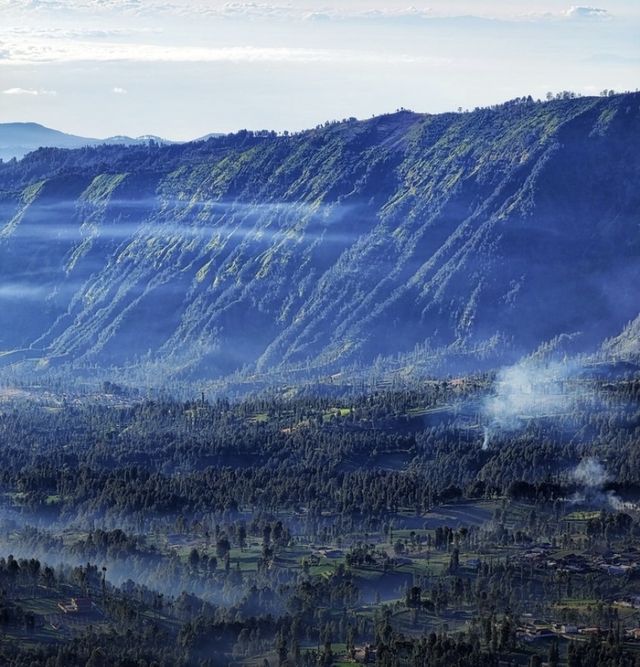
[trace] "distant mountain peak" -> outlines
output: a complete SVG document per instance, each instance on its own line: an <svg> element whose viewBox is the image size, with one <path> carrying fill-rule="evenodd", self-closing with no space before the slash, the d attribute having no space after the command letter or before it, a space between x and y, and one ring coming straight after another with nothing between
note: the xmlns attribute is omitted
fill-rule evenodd
<svg viewBox="0 0 640 667"><path fill-rule="evenodd" d="M145 135L134 138L123 135L115 136L102 139L72 135L45 126L35 122L12 122L10 123L0 123L0 159L7 160L14 158L20 158L32 151L42 147L62 148L71 149L108 144L122 144L126 145L147 144L151 141L161 144L173 143L153 135Z"/></svg>

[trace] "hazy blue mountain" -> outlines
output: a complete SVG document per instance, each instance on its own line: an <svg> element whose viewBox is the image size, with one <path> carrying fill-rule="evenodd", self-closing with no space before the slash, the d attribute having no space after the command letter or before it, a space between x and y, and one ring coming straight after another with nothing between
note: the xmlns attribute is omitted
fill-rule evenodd
<svg viewBox="0 0 640 667"><path fill-rule="evenodd" d="M206 141L212 138L218 138L225 135L221 134L223 133L218 133L212 132L214 133L209 133L200 137L197 138L193 141Z"/></svg>
<svg viewBox="0 0 640 667"><path fill-rule="evenodd" d="M72 149L87 146L105 144L119 144L128 145L147 144L151 140L161 143L170 143L165 140L151 135L134 138L123 136L117 136L101 139L84 137L68 134L34 123L0 123L0 159L7 161L15 157L19 159L28 153L41 147L51 147Z"/></svg>
<svg viewBox="0 0 640 667"><path fill-rule="evenodd" d="M23 350L11 356L106 365L145 361L183 375L223 375L238 369L338 369L352 363L371 364L380 356L457 370L508 362L549 342L561 339L568 352L597 350L604 340L618 335L640 312L637 284L640 267L640 94L536 103L524 100L470 113L423 115L404 111L363 121L333 123L291 136L244 132L190 144L165 146L97 146L76 150L42 149L0 170L0 350Z"/></svg>

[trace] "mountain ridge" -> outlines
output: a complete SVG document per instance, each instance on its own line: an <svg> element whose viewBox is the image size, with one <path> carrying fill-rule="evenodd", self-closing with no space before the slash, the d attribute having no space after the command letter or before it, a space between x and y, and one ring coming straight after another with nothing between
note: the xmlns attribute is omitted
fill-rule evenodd
<svg viewBox="0 0 640 667"><path fill-rule="evenodd" d="M10 123L0 123L0 159L7 161L13 158L19 159L30 152L42 147L72 149L105 144L121 144L128 145L145 144L153 141L165 144L174 143L153 135L145 135L138 137L130 137L123 135L113 136L101 139L70 134L33 122L12 122Z"/></svg>
<svg viewBox="0 0 640 667"><path fill-rule="evenodd" d="M26 349L43 360L114 366L149 363L173 376L216 377L246 369L262 372L283 368L334 372L352 363L366 364L399 355L450 360L452 369L508 363L561 335L571 340L575 352L592 351L639 315L638 301L630 281L639 274L638 195L632 184L640 181L640 95L533 103L524 99L471 113L430 115L404 111L363 121L334 123L286 137L246 131L185 145L89 147L73 151L45 148L0 169L0 266L18 293L32 295L1 316L3 350Z"/></svg>

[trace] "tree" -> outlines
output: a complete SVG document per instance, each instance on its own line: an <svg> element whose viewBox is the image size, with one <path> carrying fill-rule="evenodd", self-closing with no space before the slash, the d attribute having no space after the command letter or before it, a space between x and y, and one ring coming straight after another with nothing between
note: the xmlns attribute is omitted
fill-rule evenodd
<svg viewBox="0 0 640 667"><path fill-rule="evenodd" d="M93 650L90 657L86 663L85 667L107 667L107 660L106 655L103 649L98 647Z"/></svg>
<svg viewBox="0 0 640 667"><path fill-rule="evenodd" d="M287 647L287 642L281 630L277 637L276 644L276 650L278 657L278 663L280 667L286 663L287 659L288 652Z"/></svg>
<svg viewBox="0 0 640 667"><path fill-rule="evenodd" d="M246 528L243 523L238 530L238 542L239 546L242 551L246 548L246 544L247 532Z"/></svg>
<svg viewBox="0 0 640 667"><path fill-rule="evenodd" d="M192 570L196 570L200 562L200 555L197 549L195 547L190 550L188 560L189 564Z"/></svg>
<svg viewBox="0 0 640 667"><path fill-rule="evenodd" d="M230 549L230 543L227 537L223 535L223 536L218 539L216 543L216 554L218 559L223 560L228 556Z"/></svg>
<svg viewBox="0 0 640 667"><path fill-rule="evenodd" d="M553 640L549 649L548 662L549 667L558 667L559 663L559 649L557 640Z"/></svg>

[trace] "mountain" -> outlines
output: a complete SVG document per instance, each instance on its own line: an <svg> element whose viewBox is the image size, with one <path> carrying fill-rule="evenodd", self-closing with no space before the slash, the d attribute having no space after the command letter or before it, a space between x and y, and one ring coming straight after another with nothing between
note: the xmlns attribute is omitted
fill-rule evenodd
<svg viewBox="0 0 640 667"><path fill-rule="evenodd" d="M559 339L571 353L595 351L640 314L636 281L640 271L640 94L571 99L539 103L523 99L469 113L430 115L403 111L362 121L335 122L290 136L245 132L182 145L98 146L75 150L43 149L0 167L0 341L5 362L32 358L44 363L129 367L138 363L178 377L219 377L238 371L334 372L354 364L368 365L394 359L453 372L505 364Z"/></svg>
<svg viewBox="0 0 640 667"><path fill-rule="evenodd" d="M115 135L102 140L98 140L97 144L109 144L134 145L147 144L151 142L155 142L161 144L167 144L174 143L158 136L148 134L150 135L143 135L134 138L123 135Z"/></svg>
<svg viewBox="0 0 640 667"><path fill-rule="evenodd" d="M224 135L221 133L217 133L213 132L215 133L209 133L205 135L199 137L194 140L195 141L206 141L212 138L218 138Z"/></svg>
<svg viewBox="0 0 640 667"><path fill-rule="evenodd" d="M98 140L75 136L45 127L36 123L2 123L0 127L0 159L9 160L14 157L18 158L42 146L51 146L63 148L76 148L96 143Z"/></svg>
<svg viewBox="0 0 640 667"><path fill-rule="evenodd" d="M145 144L152 140L161 143L170 143L165 140L151 135L134 138L123 136L110 137L106 139L99 139L76 136L51 129L36 123L0 123L0 159L7 161L15 157L19 159L28 153L41 147L53 147L71 149L104 144L119 144L128 145Z"/></svg>

